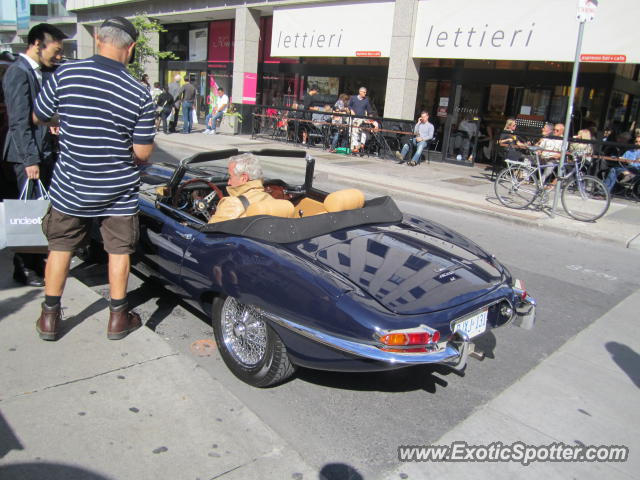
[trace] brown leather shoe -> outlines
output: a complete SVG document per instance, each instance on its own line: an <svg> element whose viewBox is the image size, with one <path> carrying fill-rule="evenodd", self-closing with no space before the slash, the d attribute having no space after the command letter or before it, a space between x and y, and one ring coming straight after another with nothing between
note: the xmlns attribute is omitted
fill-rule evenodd
<svg viewBox="0 0 640 480"><path fill-rule="evenodd" d="M115 310L110 310L107 336L109 340L118 340L123 338L140 327L142 324L140 316L136 313L128 310L128 304L125 304Z"/></svg>
<svg viewBox="0 0 640 480"><path fill-rule="evenodd" d="M51 341L55 340L58 333L58 327L61 320L61 308L60 303L59 305L52 307L47 306L43 301L42 306L42 312L36 323L36 329L41 339Z"/></svg>

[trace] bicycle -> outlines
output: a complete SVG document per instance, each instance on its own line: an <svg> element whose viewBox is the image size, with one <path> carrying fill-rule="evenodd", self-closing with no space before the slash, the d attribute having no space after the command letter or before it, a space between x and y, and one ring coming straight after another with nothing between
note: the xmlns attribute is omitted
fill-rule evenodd
<svg viewBox="0 0 640 480"><path fill-rule="evenodd" d="M544 181L548 175L543 175L543 170L556 168L557 164L549 164L541 165L539 157L540 148L532 146L528 149L533 152L536 164L532 165L529 159L522 161L505 160L508 166L499 173L494 183L494 190L499 201L508 208L525 209L539 199L540 209L545 206L548 199L549 185L545 185ZM567 214L576 220L585 222L594 221L602 217L608 210L610 203L610 195L602 180L583 173L586 157L575 155L575 162L565 166L572 167L567 173L556 172L556 178L560 184L562 205Z"/></svg>

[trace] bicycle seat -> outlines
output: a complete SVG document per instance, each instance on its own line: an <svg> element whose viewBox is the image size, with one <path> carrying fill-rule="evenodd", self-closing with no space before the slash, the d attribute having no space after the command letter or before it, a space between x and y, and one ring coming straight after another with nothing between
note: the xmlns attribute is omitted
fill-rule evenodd
<svg viewBox="0 0 640 480"><path fill-rule="evenodd" d="M526 147L533 152L537 151L542 150L542 147L541 147L537 145L530 145Z"/></svg>

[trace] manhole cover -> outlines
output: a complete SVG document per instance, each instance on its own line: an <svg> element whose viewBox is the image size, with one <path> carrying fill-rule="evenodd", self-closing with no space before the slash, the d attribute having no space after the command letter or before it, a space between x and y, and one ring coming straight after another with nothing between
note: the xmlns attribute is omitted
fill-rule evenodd
<svg viewBox="0 0 640 480"><path fill-rule="evenodd" d="M443 181L460 185L469 186L477 186L481 185L486 184L486 182L472 179L465 177L459 177L455 178L447 179L443 180Z"/></svg>
<svg viewBox="0 0 640 480"><path fill-rule="evenodd" d="M208 356L212 355L216 348L215 341L210 339L201 339L203 340L198 340L194 342L190 345L190 349L192 353L198 356Z"/></svg>

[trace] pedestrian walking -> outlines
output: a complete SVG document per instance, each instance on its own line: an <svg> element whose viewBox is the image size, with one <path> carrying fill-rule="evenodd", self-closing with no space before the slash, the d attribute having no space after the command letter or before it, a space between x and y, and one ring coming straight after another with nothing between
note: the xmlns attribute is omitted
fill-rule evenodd
<svg viewBox="0 0 640 480"><path fill-rule="evenodd" d="M3 150L3 160L11 166L3 171L13 172L19 192L27 186L26 198L35 198L36 194L35 182L28 182L32 180L40 181L48 189L55 158L52 135L47 126L34 126L32 119L33 103L43 84L42 68L53 68L62 58L63 49L62 40L67 36L57 28L44 22L33 27L29 32L27 37L28 47L7 70L3 79L3 86L9 126ZM14 269L13 278L20 283L31 286L43 286L44 255L36 254L16 253L14 257ZM14 197L15 192L2 192L6 198Z"/></svg>
<svg viewBox="0 0 640 480"><path fill-rule="evenodd" d="M178 93L178 98L181 102L183 121L183 129L182 133L185 134L191 133L192 127L192 121L193 109L196 104L197 91L194 85L190 82L188 77L186 75L184 79L186 83L181 87Z"/></svg>
<svg viewBox="0 0 640 480"><path fill-rule="evenodd" d="M96 32L97 56L61 66L46 84L36 99L33 120L38 123L50 122L55 115L59 115L61 154L55 168L50 190L51 208L43 219L43 230L49 242L49 254L45 272L45 298L36 327L41 339L56 340L61 316L61 299L72 255L76 248L88 244L92 220L97 219L105 248L109 258L110 312L107 333L108 339L119 339L141 326L140 316L128 310L126 294L131 257L139 236L138 215L139 165L148 161L153 150L155 109L149 91L128 73L126 66L131 57L139 33L131 23L123 17L112 17L103 22Z"/></svg>
<svg viewBox="0 0 640 480"><path fill-rule="evenodd" d="M169 83L168 87L168 91L172 98L174 103L173 108L173 114L169 124L169 133L175 133L178 120L178 116L180 111L180 102L178 99L178 94L181 88L181 78L182 78L179 74L175 74L173 82Z"/></svg>

